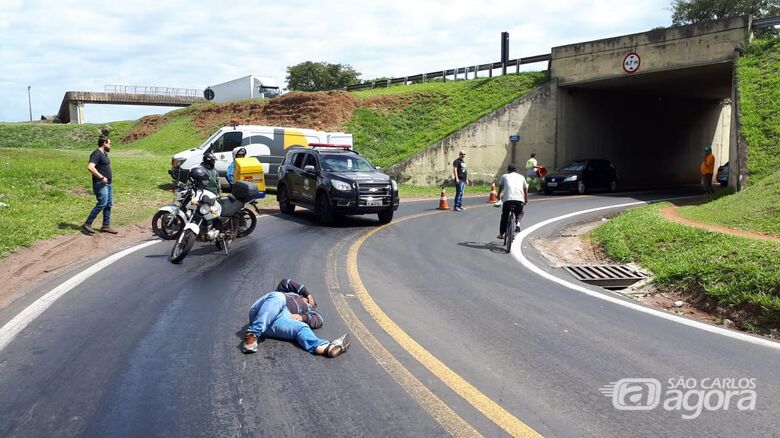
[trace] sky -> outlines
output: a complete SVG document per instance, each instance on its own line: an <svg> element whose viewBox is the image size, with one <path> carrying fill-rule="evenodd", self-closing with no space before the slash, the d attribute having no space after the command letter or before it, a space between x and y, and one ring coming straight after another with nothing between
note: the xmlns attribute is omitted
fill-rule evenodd
<svg viewBox="0 0 780 438"><path fill-rule="evenodd" d="M337 0L320 2L293 0L284 1L126 0L122 2L14 0L0 0L0 122L30 121L45 115L56 114L66 91L104 91L107 84L199 89L249 75L271 76L284 88L287 67L308 61L351 65L363 78L396 77L500 61L500 32L509 31L510 59L550 53L552 47L640 32L671 24L671 0L451 0L447 1L397 0L382 2ZM136 119L144 115L162 113L174 108L87 104L85 109L87 122L94 123ZM544 70L546 62L523 67L532 70Z"/></svg>

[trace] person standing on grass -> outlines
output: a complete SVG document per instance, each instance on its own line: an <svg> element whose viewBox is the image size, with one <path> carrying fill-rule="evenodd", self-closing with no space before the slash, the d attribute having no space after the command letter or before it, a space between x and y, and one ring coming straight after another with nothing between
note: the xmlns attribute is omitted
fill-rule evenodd
<svg viewBox="0 0 780 438"><path fill-rule="evenodd" d="M87 168L92 177L92 186L97 202L84 223L81 227L81 231L87 235L94 235L95 231L91 224L102 211L103 217L103 223L100 231L106 233L117 234L117 231L110 226L111 212L113 205L112 178L112 172L110 163L110 159L108 155L111 149L111 140L105 135L101 135L98 140L98 147L90 156Z"/></svg>
<svg viewBox="0 0 780 438"><path fill-rule="evenodd" d="M466 154L464 150L459 151L459 156L453 163L453 173L455 184L456 194L455 194L453 211L463 211L462 201L464 190L468 180L467 166L464 160Z"/></svg>
<svg viewBox="0 0 780 438"><path fill-rule="evenodd" d="M702 181L705 194L713 194L714 192L712 186L712 179L714 171L715 159L714 155L712 154L712 150L711 146L704 147L704 159L700 166L700 170L702 177Z"/></svg>

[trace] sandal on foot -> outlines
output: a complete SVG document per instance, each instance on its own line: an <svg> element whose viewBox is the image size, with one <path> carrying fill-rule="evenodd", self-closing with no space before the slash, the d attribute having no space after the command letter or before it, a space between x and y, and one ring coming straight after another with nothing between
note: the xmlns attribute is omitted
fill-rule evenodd
<svg viewBox="0 0 780 438"><path fill-rule="evenodd" d="M350 345L350 339L348 334L344 334L344 335L330 342L325 349L324 354L328 357L334 358L348 350Z"/></svg>

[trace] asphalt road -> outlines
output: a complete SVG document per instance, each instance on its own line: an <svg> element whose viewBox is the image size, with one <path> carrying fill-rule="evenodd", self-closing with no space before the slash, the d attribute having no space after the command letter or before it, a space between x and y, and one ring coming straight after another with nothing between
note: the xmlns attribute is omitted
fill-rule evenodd
<svg viewBox="0 0 780 438"><path fill-rule="evenodd" d="M308 211L297 211L295 216L262 216L254 233L238 242L227 256L200 242L180 267L166 262L172 242L157 243L129 255L99 272L59 299L0 351L0 436L415 436L540 434L554 436L777 436L780 429L780 350L689 327L607 302L553 283L521 266L513 256L503 253L496 239L498 212L479 199L466 199L466 212L436 211L436 200L403 203L390 227L377 227L375 216L350 218L342 227L319 228ZM300 279L315 293L326 324L317 334L330 339L349 331L354 344L348 353L333 360L309 354L290 343L266 339L253 356L240 353L249 305L285 277ZM669 403L668 381L679 379L751 379L756 394L755 409L739 410L735 395L728 409L713 409L721 395L713 390L696 419L680 418L696 413L698 394L690 391L679 409ZM570 212L666 196L659 193L632 196L542 197L533 199L523 220L525 227ZM663 386L659 406L649 410L620 411L598 389L626 378L658 379ZM605 214L601 212L572 218L543 228L529 238L545 237L567 224ZM567 275L549 266L525 241L522 250L531 261L563 279ZM5 324L27 301L0 310L0 324Z"/></svg>

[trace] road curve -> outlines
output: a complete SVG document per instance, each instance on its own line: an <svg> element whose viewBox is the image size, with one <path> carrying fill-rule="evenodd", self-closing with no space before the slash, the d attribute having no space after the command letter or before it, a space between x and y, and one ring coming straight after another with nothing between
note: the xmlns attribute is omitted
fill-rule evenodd
<svg viewBox="0 0 780 438"><path fill-rule="evenodd" d="M308 436L312 435L491 436L537 432L546 436L694 435L772 435L778 428L778 352L635 312L558 286L528 271L496 247L497 210L485 206L481 199L467 199L465 212L434 211L435 201L403 203L395 222L378 230L374 216L351 218L342 227L320 228L306 210L291 216L263 216L252 236L239 240L227 257L200 243L179 267L166 262L171 243L164 242L142 249L103 269L57 300L0 351L0 436ZM329 339L348 331L356 341L349 353L333 360L313 356L284 341L265 340L256 355L244 355L239 350L249 305L287 276L302 279L316 295L326 323L318 334ZM704 412L695 420L682 420L678 411L618 411L598 389L621 378L638 377L665 380L676 377L748 377L757 379L757 409ZM530 204L523 222L528 225L565 213L631 201L624 196L537 198ZM368 309L360 285L391 322L424 350L425 356L383 325ZM473 391L438 374L434 359ZM0 322L6 323L20 308L0 309ZM528 258L541 265L543 260L531 252ZM554 226L538 233L554 233Z"/></svg>

